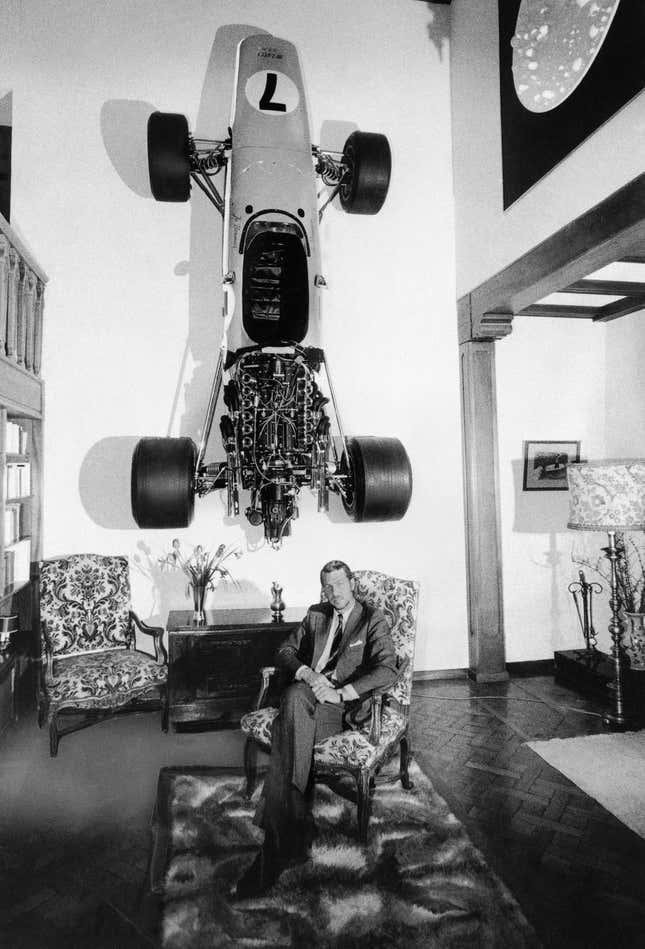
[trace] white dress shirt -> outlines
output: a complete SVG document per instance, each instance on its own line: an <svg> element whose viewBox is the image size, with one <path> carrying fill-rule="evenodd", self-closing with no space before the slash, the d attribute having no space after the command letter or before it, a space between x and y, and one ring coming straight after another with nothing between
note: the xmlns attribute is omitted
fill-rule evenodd
<svg viewBox="0 0 645 949"><path fill-rule="evenodd" d="M339 619L342 615L343 623L343 634L346 629L349 618L354 608L356 601L352 601L343 611L338 611L334 610L329 626L326 643L322 653L316 664L314 670L317 674L323 670L329 659L331 652L334 637L337 629ZM358 698L358 694L351 684L347 684L341 688L337 689L343 701L354 700ZM306 679L309 667L304 664L298 668L295 674L295 680Z"/></svg>

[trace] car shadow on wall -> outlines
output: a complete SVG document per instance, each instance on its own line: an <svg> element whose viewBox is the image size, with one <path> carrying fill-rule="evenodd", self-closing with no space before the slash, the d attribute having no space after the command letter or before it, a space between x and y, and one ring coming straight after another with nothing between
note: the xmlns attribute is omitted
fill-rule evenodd
<svg viewBox="0 0 645 949"><path fill-rule="evenodd" d="M190 259L177 261L174 270L175 277L189 280L188 332L183 353L179 353L173 400L165 432L145 433L103 439L92 447L84 458L79 475L79 491L84 508L92 520L100 526L113 529L139 530L130 508L130 474L132 453L140 437L152 434L185 435L199 442L221 341L223 297L221 279L222 225L218 214L200 190L194 188L190 199ZM163 102L156 105L143 101L115 99L104 102L100 117L101 132L106 152L114 169L124 184L140 197L152 199L147 162L147 123L151 114L166 107ZM212 45L193 131L196 137L224 140L227 136L234 82L237 45L246 36L264 31L256 26L231 24L218 28ZM249 546L255 546L262 536L261 530L250 527L242 515L236 519L246 530ZM212 435L206 461L216 461L217 457L209 457L218 446L218 440ZM186 102L185 112L194 114L194 103ZM215 183L223 188L223 178Z"/></svg>

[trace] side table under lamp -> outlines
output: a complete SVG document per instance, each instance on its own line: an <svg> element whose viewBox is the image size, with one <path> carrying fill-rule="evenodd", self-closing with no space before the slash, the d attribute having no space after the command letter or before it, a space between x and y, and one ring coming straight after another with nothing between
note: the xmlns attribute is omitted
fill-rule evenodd
<svg viewBox="0 0 645 949"><path fill-rule="evenodd" d="M610 727L627 728L632 723L625 706L625 679L630 665L623 642L623 624L620 617L621 600L618 594L616 532L645 531L645 460L633 459L575 463L567 466L570 504L568 528L573 530L606 531L608 535L608 546L603 548L610 565L610 605L612 617L609 627L612 643L611 653L613 680L610 686L613 694L613 707L603 715L603 722Z"/></svg>

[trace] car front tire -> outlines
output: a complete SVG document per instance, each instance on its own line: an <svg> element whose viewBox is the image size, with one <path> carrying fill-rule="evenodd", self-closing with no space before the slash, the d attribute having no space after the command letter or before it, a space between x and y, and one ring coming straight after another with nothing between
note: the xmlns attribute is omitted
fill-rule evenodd
<svg viewBox="0 0 645 949"><path fill-rule="evenodd" d="M343 162L347 165L349 170L340 185L339 196L341 205L346 212L358 214L376 214L381 208L387 195L391 173L391 153L388 140L384 134L355 131L348 137L343 150Z"/></svg>
<svg viewBox="0 0 645 949"><path fill-rule="evenodd" d="M177 438L142 438L136 445L132 456L131 477L131 505L134 518L139 528L183 528L191 523L194 511L194 484L197 450L192 438L181 437Z"/></svg>
<svg viewBox="0 0 645 949"><path fill-rule="evenodd" d="M347 454L343 460L343 467L348 476L348 489L343 500L345 510L353 520L358 522L399 520L405 515L411 498L412 490L412 474L410 462L406 451L400 440L393 438L364 436L347 439Z"/></svg>
<svg viewBox="0 0 645 949"><path fill-rule="evenodd" d="M156 200L166 202L187 202L190 196L190 166L189 133L187 119L181 114L153 112L148 119L147 134L148 163L150 183L153 196Z"/></svg>

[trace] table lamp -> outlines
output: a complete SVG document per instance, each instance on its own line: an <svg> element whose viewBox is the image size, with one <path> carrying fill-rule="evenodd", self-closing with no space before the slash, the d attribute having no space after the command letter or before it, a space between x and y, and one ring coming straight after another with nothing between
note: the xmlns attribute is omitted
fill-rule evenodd
<svg viewBox="0 0 645 949"><path fill-rule="evenodd" d="M603 715L604 724L618 728L628 727L629 721L625 707L624 678L630 663L622 643L623 625L620 616L621 601L618 593L616 532L645 530L645 459L627 459L574 463L567 466L570 505L568 527L573 530L606 531L609 539L608 547L603 548L610 565L610 606L612 618L608 628L612 639L613 688L613 708Z"/></svg>

